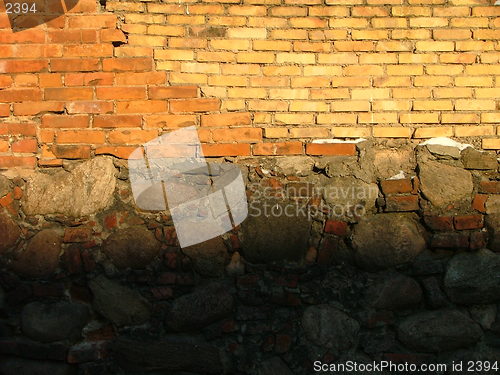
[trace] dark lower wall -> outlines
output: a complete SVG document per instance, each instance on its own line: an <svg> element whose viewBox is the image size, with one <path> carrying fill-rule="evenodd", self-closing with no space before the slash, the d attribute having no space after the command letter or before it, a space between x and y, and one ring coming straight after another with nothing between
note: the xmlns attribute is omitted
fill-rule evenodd
<svg viewBox="0 0 500 375"><path fill-rule="evenodd" d="M247 188L248 216L242 224L223 235L190 247L180 248L170 211L148 212L138 209L133 198L126 161L105 157L67 164L61 169L17 172L7 171L0 178L0 260L0 374L119 374L123 373L180 374L311 374L318 363L368 362L386 360L395 363L448 363L472 360L498 361L500 350L500 260L498 238L500 188L497 155L443 140L425 145L396 141L375 143L370 140L341 144L337 147L355 147L355 155L327 157L285 157L213 160L239 165ZM188 186L179 186L179 191L188 192Z"/></svg>

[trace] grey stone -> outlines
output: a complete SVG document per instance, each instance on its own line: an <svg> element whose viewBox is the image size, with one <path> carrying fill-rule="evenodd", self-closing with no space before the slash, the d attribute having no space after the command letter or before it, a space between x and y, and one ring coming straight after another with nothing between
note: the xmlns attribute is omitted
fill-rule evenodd
<svg viewBox="0 0 500 375"><path fill-rule="evenodd" d="M293 375L293 374L288 367L283 361L280 357L273 357L266 360L262 361L258 371L258 375Z"/></svg>
<svg viewBox="0 0 500 375"><path fill-rule="evenodd" d="M363 333L361 337L361 345L366 353L375 353L386 352L396 347L395 333L385 327L381 327L376 329L370 330Z"/></svg>
<svg viewBox="0 0 500 375"><path fill-rule="evenodd" d="M487 247L491 250L496 252L500 252L500 214L490 214L485 216L485 223L489 233L489 242Z"/></svg>
<svg viewBox="0 0 500 375"><path fill-rule="evenodd" d="M410 147L400 147L392 149L374 149L374 158L372 167L377 175L380 179L387 179L399 173L402 171L408 174L414 173L415 165L416 165L415 156L413 149L410 144Z"/></svg>
<svg viewBox="0 0 500 375"><path fill-rule="evenodd" d="M500 214L500 195L492 194L493 195L489 195L488 200L487 198L485 206L486 210L486 213L489 215Z"/></svg>
<svg viewBox="0 0 500 375"><path fill-rule="evenodd" d="M216 237L212 239L192 246L190 246L182 249L182 252L192 259L195 268L197 272L204 276L215 277L223 275L225 267L229 260L229 255L226 247L221 237Z"/></svg>
<svg viewBox="0 0 500 375"><path fill-rule="evenodd" d="M189 294L184 295L174 300L171 309L167 315L166 322L169 327L176 331L192 331L224 318L228 316L232 313L234 301L233 297L229 292L225 285L217 283L212 283Z"/></svg>
<svg viewBox="0 0 500 375"><path fill-rule="evenodd" d="M389 213L391 214L380 214L366 217L355 226L352 238L352 243L355 250L357 263L364 268L371 269L387 268L412 261L415 257L425 249L426 245L425 239L423 235L424 231L421 225L415 220L415 216L410 214Z"/></svg>
<svg viewBox="0 0 500 375"><path fill-rule="evenodd" d="M442 289L436 277L429 277L422 280L422 283L425 293L426 300L430 308L435 309L446 307L450 307L450 303Z"/></svg>
<svg viewBox="0 0 500 375"><path fill-rule="evenodd" d="M0 174L0 198L4 196L10 192L12 187L11 184L10 180L6 177Z"/></svg>
<svg viewBox="0 0 500 375"><path fill-rule="evenodd" d="M471 147L468 147L462 151L461 156L461 160L463 164L466 169L470 169L489 170L498 168L498 162L495 153L480 151L475 149Z"/></svg>
<svg viewBox="0 0 500 375"><path fill-rule="evenodd" d="M94 214L112 205L116 181L115 175L116 171L112 159L108 157L97 157L80 164L70 172L62 171L52 174L37 172L28 178L27 184L22 205L25 213L29 215L61 214L74 217L84 216Z"/></svg>
<svg viewBox="0 0 500 375"><path fill-rule="evenodd" d="M316 169L324 170L324 173L329 177L343 177L352 176L366 183L374 182L375 180L373 168L373 163L368 161L366 157L360 158L359 161L357 156L328 156L319 158L315 163Z"/></svg>
<svg viewBox="0 0 500 375"><path fill-rule="evenodd" d="M441 209L449 209L450 204L454 207L460 206L461 203L470 207L472 197L473 187L472 177L470 172L458 167L448 165L434 161L428 160L419 162L419 174L421 191L434 207Z"/></svg>
<svg viewBox="0 0 500 375"><path fill-rule="evenodd" d="M73 375L77 373L76 368L66 364L58 362L40 361L30 360L19 358L7 358L0 361L0 373L3 375Z"/></svg>
<svg viewBox="0 0 500 375"><path fill-rule="evenodd" d="M120 367L127 371L139 371L142 373L145 371L187 371L202 374L219 374L224 373L224 366L221 353L218 348L204 344L195 344L179 342L162 341L160 342L149 342L120 338L112 344L112 349L113 355Z"/></svg>
<svg viewBox="0 0 500 375"><path fill-rule="evenodd" d="M406 318L398 325L398 338L407 346L412 349L424 352L439 352L456 349L469 346L474 344L481 338L482 334L481 327L467 316L456 310L439 310L437 311L431 311L421 312Z"/></svg>
<svg viewBox="0 0 500 375"><path fill-rule="evenodd" d="M457 147L444 145L436 144L427 144L426 146L429 151L433 154L441 156L447 156L456 159L460 158L461 153L459 148Z"/></svg>
<svg viewBox="0 0 500 375"><path fill-rule="evenodd" d="M120 284L103 276L100 276L90 281L89 286L93 293L94 297L93 303L95 310L118 326L133 325L141 324L147 321L150 317L150 307L147 301L142 297L138 291L131 289Z"/></svg>
<svg viewBox="0 0 500 375"><path fill-rule="evenodd" d="M453 302L463 304L483 304L494 303L500 301L500 255L485 249L476 252L466 253L461 253L454 256L450 261L445 275L444 282L446 292Z"/></svg>
<svg viewBox="0 0 500 375"><path fill-rule="evenodd" d="M302 177L311 175L313 172L314 162L311 157L303 156L285 156L281 157L275 157L275 170L280 173L287 176L295 176Z"/></svg>
<svg viewBox="0 0 500 375"><path fill-rule="evenodd" d="M80 337L82 328L89 319L89 312L86 306L78 303L60 302L48 304L37 302L32 302L24 307L21 315L22 325L22 329L25 335L35 340L42 342L51 342Z"/></svg>
<svg viewBox="0 0 500 375"><path fill-rule="evenodd" d="M375 203L378 196L378 186L373 183L367 183L354 177L335 177L323 181L323 197L326 203L333 207L332 211L333 215L342 217L357 216L361 216L368 212L373 212L375 208Z"/></svg>
<svg viewBox="0 0 500 375"><path fill-rule="evenodd" d="M296 214L298 209L302 206L296 206L294 202L285 203L275 201L271 199L263 199L249 202L249 215L246 220L242 223L242 236L241 241L242 249L241 253L246 260L255 263L262 263L287 260L296 261L303 259L306 253L308 246L308 238L310 234L311 224L307 217L300 212ZM284 212L287 208L293 213L288 215Z"/></svg>
<svg viewBox="0 0 500 375"><path fill-rule="evenodd" d="M366 296L370 304L376 308L379 309L395 310L409 308L419 304L422 298L422 291L419 284L412 278L399 274L395 274L387 276L367 289Z"/></svg>
<svg viewBox="0 0 500 375"><path fill-rule="evenodd" d="M47 277L55 273L58 267L62 241L60 233L56 230L51 229L47 229L39 232L31 239L25 249L16 255L10 266L14 271L25 276L32 277Z"/></svg>
<svg viewBox="0 0 500 375"><path fill-rule="evenodd" d="M143 268L152 262L155 257L159 255L161 243L155 237L153 233L142 226L135 226L127 228L120 229L112 233L106 240L102 248L103 251L117 268L124 269L129 267L134 268Z"/></svg>
<svg viewBox="0 0 500 375"><path fill-rule="evenodd" d="M480 324L483 329L490 329L495 321L497 313L497 306L493 304L489 305L476 305L469 308L469 311L473 320Z"/></svg>
<svg viewBox="0 0 500 375"><path fill-rule="evenodd" d="M21 230L14 220L4 211L0 211L0 255L15 245L18 239L21 234Z"/></svg>
<svg viewBox="0 0 500 375"><path fill-rule="evenodd" d="M302 326L306 336L310 341L316 345L332 349L338 351L349 350L356 342L360 326L358 322L350 317L345 313L335 307L326 304L307 307L302 318Z"/></svg>

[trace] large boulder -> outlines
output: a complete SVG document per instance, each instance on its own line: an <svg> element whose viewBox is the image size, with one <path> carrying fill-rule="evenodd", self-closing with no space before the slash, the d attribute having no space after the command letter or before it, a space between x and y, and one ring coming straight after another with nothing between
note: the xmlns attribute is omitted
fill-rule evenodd
<svg viewBox="0 0 500 375"><path fill-rule="evenodd" d="M138 291L123 286L118 283L103 276L100 276L90 281L89 286L94 296L93 304L96 311L118 326L133 325L141 324L149 320L151 313L150 306L146 299L142 297Z"/></svg>
<svg viewBox="0 0 500 375"><path fill-rule="evenodd" d="M12 187L11 184L10 180L6 177L0 174L0 198L4 196L10 192Z"/></svg>
<svg viewBox="0 0 500 375"><path fill-rule="evenodd" d="M0 255L15 245L21 233L21 231L19 227L13 219L4 211L0 211Z"/></svg>
<svg viewBox="0 0 500 375"><path fill-rule="evenodd" d="M356 342L360 326L358 322L350 317L344 312L333 306L324 304L308 307L305 311L302 318L302 327L307 338L316 345L332 349L336 351L342 351L350 349Z"/></svg>
<svg viewBox="0 0 500 375"><path fill-rule="evenodd" d="M431 311L421 312L406 318L398 325L398 338L407 346L412 349L424 352L441 352L466 347L475 344L482 337L482 331L478 324L467 316L456 310L440 310L438 311Z"/></svg>
<svg viewBox="0 0 500 375"><path fill-rule="evenodd" d="M442 209L447 209L450 205L454 207L458 207L465 204L469 208L472 197L473 187L472 176L470 172L465 169L430 160L418 162L419 171L420 187L423 194L435 208Z"/></svg>
<svg viewBox="0 0 500 375"><path fill-rule="evenodd" d="M226 265L229 260L229 255L226 247L221 237L216 237L207 241L187 247L182 249L182 252L192 259L195 268L197 272L204 276L213 277L217 277L223 275Z"/></svg>
<svg viewBox="0 0 500 375"><path fill-rule="evenodd" d="M224 285L217 283L213 283L197 290L192 293L181 296L174 301L166 319L167 326L176 331L193 330L204 327L211 323L224 318L228 316L232 313L234 300L232 296Z"/></svg>
<svg viewBox="0 0 500 375"><path fill-rule="evenodd" d="M276 356L265 360L261 363L257 371L257 375L293 375L293 374L287 365L283 361L281 358Z"/></svg>
<svg viewBox="0 0 500 375"><path fill-rule="evenodd" d="M81 163L70 172L62 171L52 174L37 172L28 178L27 184L22 205L25 213L31 215L60 214L73 217L79 217L94 214L112 205L116 181L115 175L116 171L112 159L107 157L98 157L91 160Z"/></svg>
<svg viewBox="0 0 500 375"><path fill-rule="evenodd" d="M23 334L35 340L42 342L50 342L76 338L80 337L82 328L87 322L89 318L89 312L86 306L78 303L60 302L49 304L38 302L32 302L24 307L21 317Z"/></svg>
<svg viewBox="0 0 500 375"><path fill-rule="evenodd" d="M8 358L0 360L0 373L3 375L48 375L46 374L55 375L74 375L78 372L76 368L64 363L47 361L30 360L19 358Z"/></svg>
<svg viewBox="0 0 500 375"><path fill-rule="evenodd" d="M103 251L117 268L124 269L129 267L137 269L143 268L152 262L152 261L160 252L161 243L155 237L151 231L141 226L135 226L118 230L110 235L106 240L102 248Z"/></svg>
<svg viewBox="0 0 500 375"><path fill-rule="evenodd" d="M490 214L486 216L485 221L489 234L490 239L487 247L491 250L496 252L500 252L500 214Z"/></svg>
<svg viewBox="0 0 500 375"><path fill-rule="evenodd" d="M386 268L409 262L425 249L426 245L423 228L416 220L414 216L410 214L391 213L389 214L380 214L366 217L355 225L352 240L353 246L357 263L362 267L368 269L377 269Z"/></svg>
<svg viewBox="0 0 500 375"><path fill-rule="evenodd" d="M31 239L25 249L16 255L10 266L14 271L25 276L32 277L46 277L52 275L58 269L62 241L60 233L56 230L52 229L47 229L39 232Z"/></svg>
<svg viewBox="0 0 500 375"><path fill-rule="evenodd" d="M306 214L302 211L300 211L301 205L297 205L293 202L286 203L264 198L264 199L251 201L249 205L249 215L246 220L242 223L242 254L246 260L256 263L262 263L287 260L296 261L303 259L308 248L308 239L310 234L311 224Z"/></svg>
<svg viewBox="0 0 500 375"><path fill-rule="evenodd" d="M171 372L184 371L192 373L207 374L219 374L224 373L224 367L222 357L218 348L204 344L196 344L184 342L172 342L168 341L154 342L149 342L120 338L112 344L112 352L119 366L127 371L139 371L140 373L152 371L166 371Z"/></svg>
<svg viewBox="0 0 500 375"><path fill-rule="evenodd" d="M446 292L452 301L461 304L486 304L500 302L500 254L494 253L486 249L483 249L476 252L461 253L454 256L450 261L445 275L444 282Z"/></svg>
<svg viewBox="0 0 500 375"><path fill-rule="evenodd" d="M461 160L463 164L466 169L474 169L487 170L494 169L498 168L498 163L496 153L492 152L488 152L482 151L477 150L472 147L468 147L461 152Z"/></svg>
<svg viewBox="0 0 500 375"><path fill-rule="evenodd" d="M378 309L396 310L401 309L410 308L418 304L422 298L422 290L417 281L407 276L400 274L393 274L383 278L368 288L366 292L367 301L374 307Z"/></svg>

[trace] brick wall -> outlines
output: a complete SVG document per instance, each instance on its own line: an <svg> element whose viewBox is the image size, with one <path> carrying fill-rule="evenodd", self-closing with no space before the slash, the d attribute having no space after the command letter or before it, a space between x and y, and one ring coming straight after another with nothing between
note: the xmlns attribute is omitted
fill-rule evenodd
<svg viewBox="0 0 500 375"><path fill-rule="evenodd" d="M109 1L103 6L96 0L80 0L77 6L65 15L34 28L13 32L3 8L0 20L0 168L62 165L63 159L86 159L95 155L110 154L124 159L138 145L179 126L198 125L206 156L284 155L299 154L352 154L355 147L311 144L312 139L366 137L425 138L439 136L480 137L484 149L500 149L500 63L500 8L491 0L236 0L210 1Z"/></svg>

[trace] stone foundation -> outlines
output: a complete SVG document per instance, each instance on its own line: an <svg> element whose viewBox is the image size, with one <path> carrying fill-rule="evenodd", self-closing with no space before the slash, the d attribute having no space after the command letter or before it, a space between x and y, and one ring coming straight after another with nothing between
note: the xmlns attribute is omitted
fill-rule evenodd
<svg viewBox="0 0 500 375"><path fill-rule="evenodd" d="M371 140L313 145L347 150L346 155L214 159L218 162L239 164L247 186L249 217L235 230L203 243L180 249L169 211L145 212L134 206L126 161L102 156L83 162L66 161L62 169L7 170L0 177L0 262L0 372L4 374L220 374L311 374L315 360L330 363L382 361L451 363L460 360L498 360L500 353L500 238L500 188L497 155L443 139L422 144L406 140L375 141Z"/></svg>

